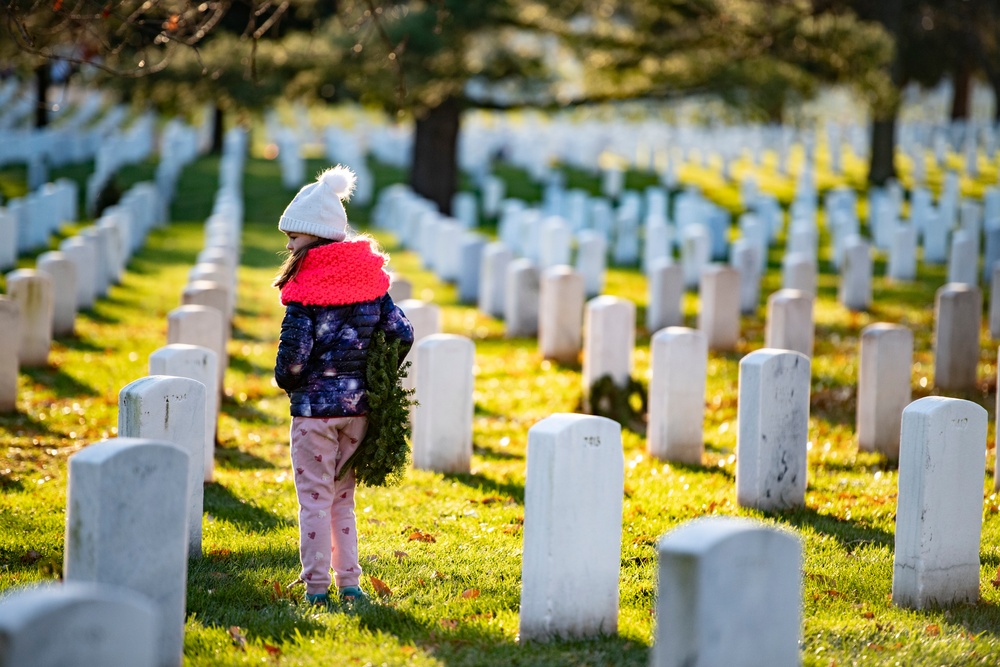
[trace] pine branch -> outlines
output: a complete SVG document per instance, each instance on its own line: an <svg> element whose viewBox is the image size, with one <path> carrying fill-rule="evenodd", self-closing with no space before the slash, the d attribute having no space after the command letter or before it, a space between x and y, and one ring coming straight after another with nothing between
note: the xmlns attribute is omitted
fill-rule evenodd
<svg viewBox="0 0 1000 667"><path fill-rule="evenodd" d="M400 483L409 463L409 447L408 440L411 434L409 415L410 407L416 403L412 398L413 390L403 390L402 381L411 362L399 364L399 340L386 343L384 332L379 330L374 333L368 353L366 373L369 408L367 433L359 447L343 465L339 477L353 467L357 483L368 486L391 486Z"/></svg>

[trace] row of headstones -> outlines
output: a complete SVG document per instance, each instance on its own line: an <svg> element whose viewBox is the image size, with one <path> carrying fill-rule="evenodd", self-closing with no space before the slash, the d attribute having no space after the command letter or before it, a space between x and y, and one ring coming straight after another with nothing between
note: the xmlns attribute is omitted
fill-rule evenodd
<svg viewBox="0 0 1000 667"><path fill-rule="evenodd" d="M677 225L672 225L659 206L647 206L643 219L647 242L640 253L632 202L639 194L622 190L625 176L619 166L601 168L603 196L589 201L581 191L563 192L561 173L547 169L544 177L546 184L541 210L511 205L502 220L528 218L521 224L501 224L501 230L512 229L511 235L501 235L518 254L538 259L539 214L543 221L553 215L565 218L574 234L589 225L604 233L606 245L617 263L634 263L640 259L647 271L655 258L669 253L690 219L682 214L681 196L691 195L701 212L693 221L707 225L712 259L724 259L727 253L728 213L705 201L697 202L698 192L682 193L676 207ZM898 212L902 203L902 188L890 188L898 197L879 197L879 190L874 191L870 219L875 245L883 251L897 245L889 264L888 276L902 281L914 278L917 240L924 246L924 262L943 263L950 257L949 234L963 230L976 236L981 223L976 223L976 203L959 201L959 174L949 171L936 208L929 190L917 186L912 195L914 204L909 225L899 225ZM859 233L856 199L848 188L839 188L828 194L827 210L833 241L833 263L837 266L847 240ZM772 197L758 191L754 175L744 173L739 180L743 205L760 219L774 240L780 219L780 208ZM809 168L797 175L796 200L792 206L792 228L801 223L816 228L816 178ZM412 216L386 215L405 244L420 245L420 234L413 234L415 216L437 213L424 202ZM454 218L465 230L476 226L476 207L470 193L457 193L452 206ZM503 183L486 172L481 181L484 214L490 215L502 196ZM1000 216L990 211L990 191L987 192L985 217L987 230ZM952 262L953 267L961 267L961 275L952 276L952 282L963 282L969 262ZM606 199L620 197L624 205L614 212ZM983 279L989 280L993 254L988 253ZM895 212L880 205L882 199L895 202ZM758 262L766 260L766 248L760 249ZM956 221L959 208L963 213L960 227ZM436 254L447 257L449 253L438 250ZM596 214L589 213L588 207L596 208ZM661 189L650 188L654 196ZM616 226L624 233L614 234ZM993 197L1000 197L993 188Z"/></svg>
<svg viewBox="0 0 1000 667"><path fill-rule="evenodd" d="M0 331L5 343L0 346L0 413L16 410L17 380L20 368L47 366L53 338L73 336L78 311L93 307L97 299L105 297L111 286L119 283L129 259L141 246L150 230L164 223L153 215L161 208L156 189L149 183L140 183L131 188L116 207L108 209L96 223L61 241L58 250L44 252L37 256L35 268L17 269L6 274L7 295L0 297Z"/></svg>
<svg viewBox="0 0 1000 667"><path fill-rule="evenodd" d="M7 297L0 296L0 317L4 322L3 330L12 340L0 350L0 412L15 410L18 374L21 367L46 366L53 338L73 335L78 311L92 307L98 298L106 296L110 286L119 283L129 259L142 245L151 230L165 224L168 204L162 201L155 184L144 182L135 185L126 192L117 205L107 208L95 224L62 241L58 250L39 254L35 269L19 269L7 274ZM231 317L242 215L241 180L245 136L237 131L229 135L230 157L223 159L221 180L226 187L221 188L211 217L206 225L208 245L217 246L203 256L190 273L193 284L184 289L191 292L189 303L199 303L216 299L217 286L201 279L217 278L215 259L228 271L228 280L221 278L225 288L223 312ZM225 340L220 326L219 343L213 345L224 362ZM0 225L10 218L0 217Z"/></svg>
<svg viewBox="0 0 1000 667"><path fill-rule="evenodd" d="M149 375L175 376L198 381L206 387L204 446L190 455L200 457L203 462L200 479L211 483L214 472L214 451L221 400L225 390L224 379L228 361L228 344L232 331L232 322L235 311L242 229L244 216L242 186L248 135L243 129L232 129L225 134L220 168L220 185L216 193L211 214L206 221L204 242L188 275L188 280L182 291L181 305L168 313L168 345L150 356Z"/></svg>
<svg viewBox="0 0 1000 667"><path fill-rule="evenodd" d="M581 120L577 115L519 113L516 121L504 113L473 112L464 116L458 142L459 164L480 181L499 157L529 173L538 182L544 182L551 171L550 165L561 164L593 173L631 168L658 171L665 186L675 187L679 166L685 163L706 167L715 164L719 172L729 177L749 166L754 169L765 164L769 151L778 157L773 167L781 174L793 175L803 168L824 167L839 175L849 154L863 160L869 152L869 129L862 123L828 122L811 127L705 124L702 115L705 109L687 104L688 110L678 109L677 120L669 122L647 118L639 120L624 115ZM923 120L906 120L899 125L900 151L911 156L920 156L920 165L914 167L915 182L922 183L927 174L921 162L929 153L939 168L945 169L949 152L956 148L964 154L963 169L972 176L978 173L977 158L995 156L1000 135L994 126L984 123L930 123ZM380 161L405 167L413 149L413 130L400 124L373 125L369 122L356 122L352 130ZM827 148L824 156L818 150L821 145ZM619 179L613 176L608 179L612 184ZM604 194L615 193L610 187Z"/></svg>
<svg viewBox="0 0 1000 667"><path fill-rule="evenodd" d="M550 115L532 122L507 123L503 115L494 114L487 126L477 123L483 116L478 114L464 122L460 145L463 167L472 174L486 168L496 155L502 155L513 164L524 169L540 183L551 173L548 165L558 163L593 173L621 170L624 165L642 170L653 169L660 173L662 182L671 187L677 184L678 167L685 163L701 168L710 168L729 179L738 172L753 173L763 166L768 150L778 158L767 170L791 176L801 169L820 167L819 140L823 128L736 126L670 124L626 119L578 122ZM835 174L842 173L842 163L848 152L863 158L867 152L867 133L861 125L829 123L825 128L826 160L821 164ZM964 146L966 172L975 175L979 147L989 158L995 154L997 133L987 126L982 133L968 133ZM901 141L900 150L912 155L928 153L930 146ZM937 164L944 169L946 143L938 141L934 147ZM905 130L915 126L904 122L901 135L906 136ZM981 135L984 139L980 147L973 141ZM604 194L614 194L614 188L605 188ZM612 176L609 180L613 183L619 179Z"/></svg>
<svg viewBox="0 0 1000 667"><path fill-rule="evenodd" d="M20 254L49 246L49 238L64 224L78 221L78 187L75 181L64 178L47 184L23 197L10 199L0 211L0 270L13 269Z"/></svg>
<svg viewBox="0 0 1000 667"><path fill-rule="evenodd" d="M163 202L172 202L175 192L177 179L185 166L210 149L211 135L215 117L209 104L201 113L202 120L196 127L178 118L172 118L165 123L161 132L157 135L157 118L152 112L146 113L126 129L110 134L101 144L95 163L95 171L89 176L86 191L87 209L92 210L101 190L124 165L140 162L157 150L159 154L154 180Z"/></svg>
<svg viewBox="0 0 1000 667"><path fill-rule="evenodd" d="M651 455L667 460L699 465L703 459L705 395L709 350L734 350L739 335L738 288L732 271L724 268L706 273L702 293L707 303L699 315L698 329L669 325L656 331L651 340L651 375L648 406L647 446ZM406 387L415 389L418 404L413 413L413 449L415 466L445 472L467 472L471 458L473 342L467 337L442 334L439 306L410 298L412 291L406 278L394 277L390 292L413 324L415 344L408 358L414 365ZM635 305L630 300L604 295L585 302L581 277L566 266L547 271L541 285L537 323L539 350L544 359L574 363L582 357L582 393L586 405L590 390L597 380L608 375L618 387L625 387L633 373L632 353L635 343ZM858 447L897 460L900 414L910 401L913 360L913 332L900 325L877 323L864 328L861 335L857 420ZM935 303L934 384L944 391L975 387L980 356L981 296L975 287L949 284L938 290ZM790 350L811 358L814 338L813 297L799 290L781 289L768 298L764 348ZM715 307L719 303L728 303L727 309Z"/></svg>
<svg viewBox="0 0 1000 667"><path fill-rule="evenodd" d="M563 191L561 174L550 169L545 172L545 193L540 211L522 206L508 208L514 215L500 217L520 220L521 210L527 210L527 220L523 224L501 225L501 229L512 228L512 234L500 237L519 254L537 259L538 238L541 226L537 218L544 220L553 215L565 218L574 234L587 226L590 218L597 218L591 227L599 227L616 262L626 264L642 260L643 268L651 266L651 259L670 252L686 225L686 216L677 215L676 231L658 207L648 205L644 216L646 232L651 238L640 253L632 202L639 194L623 190L624 174L618 165L600 169L603 197L595 197L590 203L582 191ZM976 203L960 201L958 173L951 171L946 174L944 186L936 208L929 190L918 186L912 194L914 204L909 225L899 224L898 214L902 203L902 188L889 188L899 196L882 198L878 189L873 192L870 220L875 245L883 251L898 245L887 271L893 279L911 280L915 273L916 248L919 241L924 247L924 262L945 263L952 252L949 235L963 230L976 236L983 223L977 222ZM845 242L859 232L855 198L849 189L839 187L827 197L838 205L827 210L833 241L833 263L838 266ZM754 175L745 173L740 178L742 204L770 228L772 242L775 237L776 225L768 220L780 220L780 208L774 198L759 191ZM724 259L727 253L728 213L702 200L702 211L695 220L707 225L712 259ZM803 222L815 228L816 200L815 176L809 168L797 175L796 200L792 206L792 224ZM471 193L458 193L452 203L453 217L465 230L476 226L477 212ZM503 190L503 182L486 172L480 180L484 214L496 207ZM388 215L404 244L420 245L419 234L413 234L413 216ZM987 192L985 218L987 230L993 222L1000 226L1000 214L991 213L990 197L993 192L995 210L1000 194L994 188ZM952 282L963 282L969 262L950 262L963 273L953 277ZM607 199L620 197L624 205L613 213ZM988 253L983 280L988 280L993 261ZM425 203L415 211L417 215L436 212ZM881 206L882 200L895 202L894 208ZM761 249L759 262L766 260L766 249ZM962 213L961 225L956 221L959 208ZM596 209L596 216L587 212L590 206ZM614 234L616 226L624 233ZM797 220L804 214L808 214L805 220Z"/></svg>
<svg viewBox="0 0 1000 667"><path fill-rule="evenodd" d="M123 167L142 162L152 155L156 147L156 133L157 117L155 113L148 111L135 118L128 126L123 126L103 137L95 155L94 170L88 176L85 188L85 204L88 211L95 211L95 205L101 191Z"/></svg>
<svg viewBox="0 0 1000 667"><path fill-rule="evenodd" d="M529 263L539 271L571 262L572 246L576 244L576 269L583 274L589 297L601 293L607 261L606 236L593 230L583 230L576 236L562 217L539 218L538 211L516 206L514 201L503 202L505 210L514 210L523 222L509 225L519 233L492 243L483 235L468 229L457 220L439 216L431 203L413 195L404 186L384 190L376 210L376 223L394 230L401 238L416 237L415 247L426 265L443 280L457 283L460 301L479 304L481 310L495 317L503 316L507 267L519 255L519 268ZM850 310L866 310L871 306L874 263L872 244L859 234L854 197L836 193L826 201L836 228L834 262L842 274L838 298ZM763 218L756 212L739 216L740 235L724 253L741 275L741 312L748 313L758 309L760 284L766 266L768 246L777 238L781 211ZM783 261L783 287L816 293L818 277L818 234L815 211L793 205L789 234ZM680 228L680 266L684 290L697 287L705 270L716 256L713 238L724 238L693 219L699 198L693 193L678 197L677 210L681 218L689 221ZM980 251L978 205L963 206L963 226L951 235L948 282L976 285ZM645 228L646 240L642 262L652 289L673 277L677 270L668 268L673 262L673 230L661 221L653 221ZM917 250L915 225L899 225L888 253L888 276L895 280L912 280L916 277ZM987 235L986 267L1000 255L1000 189L991 189L986 196L986 211L997 233ZM662 190L651 189L647 194L651 200L664 201ZM520 239L535 237L526 245L538 248L530 257L524 255L526 246Z"/></svg>
<svg viewBox="0 0 1000 667"><path fill-rule="evenodd" d="M422 218L424 262L446 280L457 281L460 301L478 304L482 312L505 319L507 269L516 253L501 241L491 243L475 232L465 232L453 221L448 221L433 213L426 202L410 195L405 188L395 188L381 198L377 219L408 218L408 208L419 211L417 225ZM651 331L674 324L682 289L697 286L712 257L711 242L702 225L690 224L683 227L679 268L673 267L668 244L661 244L661 252L645 254L651 294L648 325ZM740 217L742 236L731 245L730 262L740 273L740 311L749 314L758 309L760 285L769 241L777 236L774 222L761 225L755 214ZM813 210L809 220L802 208L793 205L791 228L783 262L783 287L816 294L818 275L818 237ZM833 255L842 272L837 299L850 310L866 310L871 306L874 263L872 244L855 232L836 242L838 251ZM978 205L967 202L962 208L962 226L952 234L948 265L948 283L977 284L980 224ZM584 275L587 295L593 296L601 292L605 267L605 245L601 236L584 230L577 241L576 269ZM912 280L916 273L916 231L914 225L898 225L888 256L888 276L895 280ZM571 236L563 220L556 218L538 221L543 241L541 269L569 262ZM984 210L988 220L984 272L1000 254L1000 189L987 190ZM827 197L828 212L835 219L847 220L846 211L852 211L855 231L857 227L855 198L838 192ZM991 300L991 331L1000 337L1000 316L995 299ZM528 324L523 334L515 324L515 335L533 335L533 308L527 307L525 317ZM516 269L530 275L526 261L520 261ZM660 225L655 223L646 229L651 238ZM682 288L674 287L679 271L683 281ZM670 297L664 305L662 295Z"/></svg>
<svg viewBox="0 0 1000 667"><path fill-rule="evenodd" d="M50 114L50 124L43 128L25 128L21 124L6 122L23 109L33 111L34 95L19 97L18 102L0 101L0 165L19 163L28 165L28 189L35 190L45 182L46 167L80 163L93 159L104 137L122 123L127 113L126 107L118 105L105 109L104 97L99 92L75 89L70 92L70 103L62 105Z"/></svg>
<svg viewBox="0 0 1000 667"><path fill-rule="evenodd" d="M163 200L172 201L175 195L177 182L183 169L200 155L207 153L211 146L211 138L205 139L206 133L210 134L214 121L214 115L207 107L203 112L201 124L195 127L177 118L173 118L165 124L159 139L159 160L157 164L154 180Z"/></svg>
<svg viewBox="0 0 1000 667"><path fill-rule="evenodd" d="M516 259L501 241L485 244L463 244L462 264L467 268L459 282L459 300L477 302L481 312L504 320L506 337L537 337L545 358L573 360L578 353L584 300L603 289L603 270L598 253L580 255L584 260L575 267L559 264L541 272L528 258ZM734 256L735 266L705 263L696 277L699 297L698 328L704 330L712 350L727 351L734 349L740 336L740 314L757 312L761 285L761 272L755 268L756 255L752 247L740 246ZM782 290L769 296L766 309L780 308L779 318L788 318L785 312L802 313L791 320L795 323L795 349L812 354L812 309L817 287L816 263L794 253L787 256L783 269ZM652 332L684 324L683 299L692 266L686 262L678 265L666 258L656 261L648 278L647 329ZM847 246L838 291L838 301L850 310L868 310L872 301L872 256L869 246L858 237ZM990 332L1000 339L1000 272L996 272L989 308ZM940 289L961 294L981 305L980 291L976 286L955 281ZM968 386L963 372L959 385Z"/></svg>
<svg viewBox="0 0 1000 667"><path fill-rule="evenodd" d="M62 665L68 659L103 665L176 665L182 662L187 560L200 554L200 458L174 443L178 439L197 450L202 423L188 416L205 408L205 385L185 378L153 376L131 383L120 395L119 438L93 444L70 458L63 588L21 589L0 602L0 664ZM522 641L588 637L617 633L624 468L620 424L601 417L556 413L529 429L519 635ZM666 534L659 542L657 614L652 664L763 664L798 665L801 630L802 546L792 533L741 519L716 517L688 522ZM914 608L975 602L979 596L982 479L986 450L986 410L970 401L928 396L903 411L892 599L899 607ZM755 408L741 417L736 500L742 506L775 511L804 504L809 362L801 353L762 349L741 361L740 395ZM51 642L52 633L80 641ZM948 544L948 549L927 549L931 542ZM173 419L164 406L173 401Z"/></svg>
<svg viewBox="0 0 1000 667"><path fill-rule="evenodd" d="M220 342L227 340L228 301L217 301L212 305L190 303L185 289L185 303L168 314L168 344L149 355L149 375L129 384L119 394L118 438L96 443L71 457L64 567L64 587L22 590L0 604L0 632L5 639L0 664L22 664L28 655L33 665L78 664L175 666L182 663L188 558L200 558L204 482L211 480L218 406ZM227 135L220 175L220 186L206 230L206 242L192 273L219 272L228 266L233 272L225 290L231 294L242 219L241 182L247 135L239 132ZM34 623L24 624L25 619L43 620L81 639L74 644L43 645L29 635Z"/></svg>
<svg viewBox="0 0 1000 667"><path fill-rule="evenodd" d="M19 254L47 247L51 235L63 224L76 222L78 218L78 186L71 179L59 179L35 188L26 197L10 199L0 211L0 270L12 268ZM124 131L115 125L102 131L96 152L95 170L88 178L85 206L92 210L98 191L124 165L143 160L151 154L154 142L155 117L146 113ZM143 199L138 206L126 196L119 204L133 209L133 215L144 218L166 219L168 206L173 197L176 180L182 168L197 156L197 130L175 119L167 123L162 136L155 181L159 196L156 205ZM40 160L44 163L47 159L46 145L51 141L38 139L25 142L32 151L28 161ZM140 228L147 229L149 224L140 224Z"/></svg>

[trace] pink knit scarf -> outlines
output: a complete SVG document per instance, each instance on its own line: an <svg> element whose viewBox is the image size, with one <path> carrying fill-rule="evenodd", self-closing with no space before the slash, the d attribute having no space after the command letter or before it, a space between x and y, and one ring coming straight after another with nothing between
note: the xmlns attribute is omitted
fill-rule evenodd
<svg viewBox="0 0 1000 667"><path fill-rule="evenodd" d="M281 304L286 305L292 301L307 305L334 306L373 300L385 294L389 286L389 276L383 269L385 258L374 252L366 240L336 242L310 249L304 258L296 275L281 290Z"/></svg>

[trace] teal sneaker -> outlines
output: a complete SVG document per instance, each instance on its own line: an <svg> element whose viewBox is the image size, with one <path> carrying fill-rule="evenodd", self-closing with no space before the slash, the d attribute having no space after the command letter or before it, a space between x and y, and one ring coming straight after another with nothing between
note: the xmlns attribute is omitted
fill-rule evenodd
<svg viewBox="0 0 1000 667"><path fill-rule="evenodd" d="M341 602L349 603L356 602L366 602L370 599L359 586L346 586L339 589L339 595Z"/></svg>
<svg viewBox="0 0 1000 667"><path fill-rule="evenodd" d="M321 593L311 594L307 593L305 597L308 604L315 606L329 607L330 602L328 593Z"/></svg>

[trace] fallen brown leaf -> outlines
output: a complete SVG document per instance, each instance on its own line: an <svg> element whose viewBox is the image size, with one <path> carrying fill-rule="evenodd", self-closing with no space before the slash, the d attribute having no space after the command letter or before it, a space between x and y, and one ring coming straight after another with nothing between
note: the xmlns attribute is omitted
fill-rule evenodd
<svg viewBox="0 0 1000 667"><path fill-rule="evenodd" d="M448 629L456 629L458 626L458 621L454 619L441 619L439 622L442 626Z"/></svg>
<svg viewBox="0 0 1000 667"><path fill-rule="evenodd" d="M939 625L935 624L930 624L925 627L925 633L930 636L940 636L940 629Z"/></svg>
<svg viewBox="0 0 1000 667"><path fill-rule="evenodd" d="M281 654L280 648L265 643L263 646L266 652L270 655L278 658Z"/></svg>
<svg viewBox="0 0 1000 667"><path fill-rule="evenodd" d="M479 597L480 593L479 589L467 589L462 592L461 596L466 599L471 599Z"/></svg>
<svg viewBox="0 0 1000 667"><path fill-rule="evenodd" d="M392 595L392 592L388 585L373 575L369 575L370 581L375 592L382 597L388 597Z"/></svg>
<svg viewBox="0 0 1000 667"><path fill-rule="evenodd" d="M401 561L408 557L408 555L405 551L395 550L394 554L398 561Z"/></svg>
<svg viewBox="0 0 1000 667"><path fill-rule="evenodd" d="M418 541L422 542L431 543L436 542L435 537L429 533L423 532L419 530L414 530L408 537L408 541Z"/></svg>

